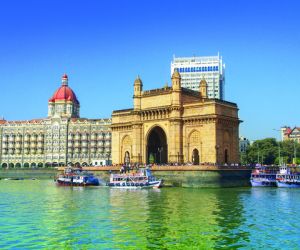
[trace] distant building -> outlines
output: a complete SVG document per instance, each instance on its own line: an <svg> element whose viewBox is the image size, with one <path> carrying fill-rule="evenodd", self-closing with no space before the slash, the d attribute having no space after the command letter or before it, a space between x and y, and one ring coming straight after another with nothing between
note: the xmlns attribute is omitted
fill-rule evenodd
<svg viewBox="0 0 300 250"><path fill-rule="evenodd" d="M176 68L181 76L181 81L182 87L190 89L195 91L199 91L199 85L200 81L204 79L207 83L208 87L207 92L207 98L213 98L224 100L225 71L225 66L222 62L222 57L218 56L186 57L174 57L171 63L171 76Z"/></svg>
<svg viewBox="0 0 300 250"><path fill-rule="evenodd" d="M68 85L68 75L63 75L62 80L62 84L55 92L48 102L48 118L19 121L12 121L0 120L0 166L4 168L8 167L12 168L35 167L45 167L71 165L102 165L110 162L111 154L111 119L94 119L80 118L80 104L74 92Z"/></svg>
<svg viewBox="0 0 300 250"><path fill-rule="evenodd" d="M246 138L241 136L240 138L239 136L239 149L240 153L245 153L247 149L250 145L250 141Z"/></svg>
<svg viewBox="0 0 300 250"><path fill-rule="evenodd" d="M285 126L281 128L281 137L282 141L289 140L298 141L296 142L300 143L300 127L294 127L293 129L289 127Z"/></svg>

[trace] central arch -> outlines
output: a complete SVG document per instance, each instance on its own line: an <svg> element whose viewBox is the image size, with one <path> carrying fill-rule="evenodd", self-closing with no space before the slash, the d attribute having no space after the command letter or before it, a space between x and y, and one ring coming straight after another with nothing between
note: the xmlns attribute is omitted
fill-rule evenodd
<svg viewBox="0 0 300 250"><path fill-rule="evenodd" d="M167 139L166 134L162 128L158 126L154 126L156 127L152 128L148 135L147 142L146 150L147 162L148 164L151 163L163 164L168 162L168 152Z"/></svg>

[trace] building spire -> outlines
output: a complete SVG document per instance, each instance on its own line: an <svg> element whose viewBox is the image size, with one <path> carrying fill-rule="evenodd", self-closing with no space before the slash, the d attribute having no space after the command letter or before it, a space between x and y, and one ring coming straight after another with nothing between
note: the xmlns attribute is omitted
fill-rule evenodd
<svg viewBox="0 0 300 250"><path fill-rule="evenodd" d="M66 73L62 76L62 86L68 86L68 77Z"/></svg>

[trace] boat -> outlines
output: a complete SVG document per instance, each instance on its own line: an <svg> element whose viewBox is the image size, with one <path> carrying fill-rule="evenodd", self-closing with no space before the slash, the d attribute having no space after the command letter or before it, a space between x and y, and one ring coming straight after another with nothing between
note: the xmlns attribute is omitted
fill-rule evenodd
<svg viewBox="0 0 300 250"><path fill-rule="evenodd" d="M162 186L162 182L164 182L160 179L155 179L157 178L152 175L150 168L141 168L136 171L137 172L126 173L116 174L112 174L111 173L109 183L108 181L107 186L115 188L159 188Z"/></svg>
<svg viewBox="0 0 300 250"><path fill-rule="evenodd" d="M300 173L296 172L292 173L290 168L286 166L281 166L279 172L276 176L276 183L278 187L299 188L300 186Z"/></svg>
<svg viewBox="0 0 300 250"><path fill-rule="evenodd" d="M58 185L73 186L98 186L99 184L99 179L96 177L91 173L87 171L83 171L81 167L77 167L75 168L71 167L67 167L66 169L65 167L64 173L57 176L55 180Z"/></svg>
<svg viewBox="0 0 300 250"><path fill-rule="evenodd" d="M261 166L258 166L252 171L250 181L252 186L255 187L275 187L276 185L276 175L278 171L278 168Z"/></svg>

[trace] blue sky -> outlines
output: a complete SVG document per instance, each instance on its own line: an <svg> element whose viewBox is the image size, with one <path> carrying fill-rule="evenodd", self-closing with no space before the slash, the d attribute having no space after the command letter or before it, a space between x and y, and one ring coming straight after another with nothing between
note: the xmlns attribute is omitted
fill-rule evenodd
<svg viewBox="0 0 300 250"><path fill-rule="evenodd" d="M81 116L91 118L110 117L112 110L132 107L133 83L136 76L140 75L146 89L162 87L167 81L170 85L170 63L174 54L178 56L201 56L221 54L226 65L226 76L225 99L238 103L240 119L244 121L240 127L240 134L252 140L267 137L279 137L279 132L273 131L284 125L300 126L299 105L299 92L300 24L299 1L244 1L240 0L216 1L124 1L58 1L54 0L32 1L2 0L0 4L0 84L1 88L0 115L9 120L22 120L47 117L47 101L60 85L61 75L66 72L69 76L69 84L76 93L81 104Z"/></svg>

